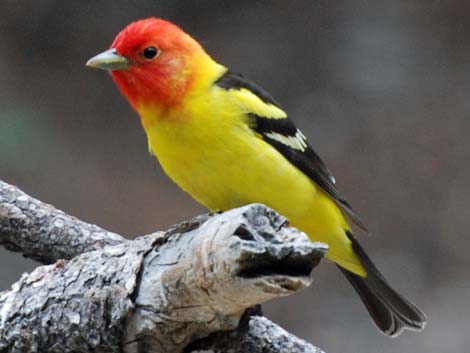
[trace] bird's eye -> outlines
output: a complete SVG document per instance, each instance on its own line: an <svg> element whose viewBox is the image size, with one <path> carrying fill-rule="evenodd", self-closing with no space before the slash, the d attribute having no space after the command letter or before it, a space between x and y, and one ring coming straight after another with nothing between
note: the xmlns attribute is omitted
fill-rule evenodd
<svg viewBox="0 0 470 353"><path fill-rule="evenodd" d="M156 47L152 46L148 47L143 50L143 56L147 59L152 59L156 57L158 53L158 49Z"/></svg>

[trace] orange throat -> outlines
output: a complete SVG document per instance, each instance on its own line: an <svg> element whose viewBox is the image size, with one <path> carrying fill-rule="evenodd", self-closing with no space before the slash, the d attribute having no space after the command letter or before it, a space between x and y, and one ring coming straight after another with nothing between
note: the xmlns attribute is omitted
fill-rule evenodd
<svg viewBox="0 0 470 353"><path fill-rule="evenodd" d="M128 70L116 71L111 72L112 77L120 89L122 93L137 112L140 105L154 105L158 107L167 108L177 105L182 101L187 92L191 90L193 80L193 76L186 70L181 70L177 69L178 63L175 63L175 70L172 72L166 72L156 69L150 72L144 68L138 67L133 67Z"/></svg>

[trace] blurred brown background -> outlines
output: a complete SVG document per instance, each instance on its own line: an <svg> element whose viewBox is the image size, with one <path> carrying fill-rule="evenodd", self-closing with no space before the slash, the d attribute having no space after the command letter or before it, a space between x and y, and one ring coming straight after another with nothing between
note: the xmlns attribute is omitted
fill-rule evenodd
<svg viewBox="0 0 470 353"><path fill-rule="evenodd" d="M182 1L99 1L87 2L4 0L0 1L0 179L16 185L36 197L81 218L130 237L160 229L205 211L168 180L147 150L146 140L138 119L120 95L107 74L83 67L87 59L107 47L117 32L130 21L154 15L175 21L198 39L215 58L266 87L283 104L336 175L339 184L374 234L362 241L390 281L428 313L429 325L421 335L407 333L392 341L378 333L352 289L331 263L324 262L316 275L316 283L303 293L264 305L267 316L293 332L330 352L468 352L470 315L470 282L467 272L470 262L466 247L470 245L469 171L470 91L470 3L464 0L314 1ZM2 249L0 253L0 290L6 289L23 273L37 265Z"/></svg>

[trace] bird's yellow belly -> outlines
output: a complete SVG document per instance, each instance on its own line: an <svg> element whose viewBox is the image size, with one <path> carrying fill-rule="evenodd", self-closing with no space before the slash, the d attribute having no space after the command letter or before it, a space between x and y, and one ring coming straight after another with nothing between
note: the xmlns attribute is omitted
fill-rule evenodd
<svg viewBox="0 0 470 353"><path fill-rule="evenodd" d="M165 171L178 185L205 206L212 210L225 210L254 202L260 202L280 211L287 216L302 216L314 204L316 195L318 191L314 183L268 144L252 135L245 140L235 136L226 136L227 139L231 139L230 144L213 142L202 145L194 146L190 142L186 147L181 139L172 142L179 144L178 148L171 148L172 141L156 140L151 142L151 146Z"/></svg>

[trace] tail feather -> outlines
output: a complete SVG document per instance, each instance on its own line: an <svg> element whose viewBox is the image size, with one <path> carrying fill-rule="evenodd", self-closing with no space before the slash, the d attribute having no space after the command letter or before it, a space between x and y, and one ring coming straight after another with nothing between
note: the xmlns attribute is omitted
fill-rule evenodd
<svg viewBox="0 0 470 353"><path fill-rule="evenodd" d="M367 309L371 317L375 323L384 334L394 337L397 336L405 329L416 331L421 331L424 327L426 323L426 316L419 308L399 294L389 285L352 234L348 232L347 234L352 243L352 247L360 259L367 272L367 277L361 277L343 268L339 267L348 280L356 290Z"/></svg>

